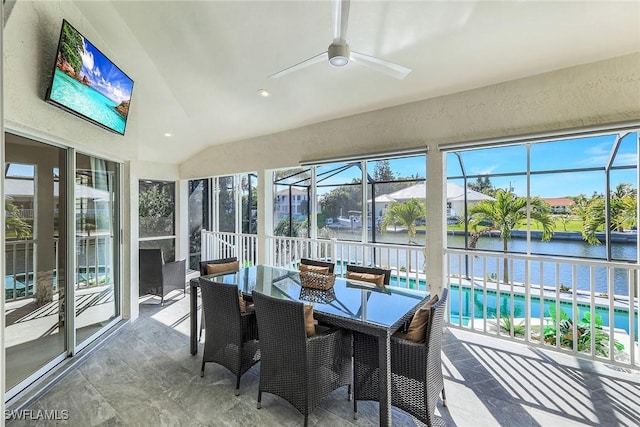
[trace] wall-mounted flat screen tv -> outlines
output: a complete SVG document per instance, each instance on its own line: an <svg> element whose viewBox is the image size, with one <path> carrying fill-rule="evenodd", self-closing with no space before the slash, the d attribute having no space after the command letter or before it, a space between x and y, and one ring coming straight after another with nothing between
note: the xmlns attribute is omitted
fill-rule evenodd
<svg viewBox="0 0 640 427"><path fill-rule="evenodd" d="M52 79L45 100L67 111L113 132L124 135L128 116L134 82L90 42L65 20L63 21Z"/></svg>

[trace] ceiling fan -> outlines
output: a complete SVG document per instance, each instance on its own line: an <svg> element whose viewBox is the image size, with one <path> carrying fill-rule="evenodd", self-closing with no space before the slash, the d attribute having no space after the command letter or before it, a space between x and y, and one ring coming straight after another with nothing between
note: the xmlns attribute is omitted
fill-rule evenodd
<svg viewBox="0 0 640 427"><path fill-rule="evenodd" d="M307 67L314 64L328 60L331 65L335 67L345 67L350 61L361 63L366 66L373 69L387 74L398 79L403 79L412 71L410 68L375 57L358 52L352 51L346 41L346 36L350 4L350 0L332 0L332 15L334 34L333 40L326 51L276 73L268 77L275 79Z"/></svg>

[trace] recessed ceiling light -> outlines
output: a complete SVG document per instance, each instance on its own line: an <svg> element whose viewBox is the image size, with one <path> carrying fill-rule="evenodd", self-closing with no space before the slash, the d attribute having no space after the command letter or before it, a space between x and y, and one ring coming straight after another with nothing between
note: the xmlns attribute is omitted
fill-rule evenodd
<svg viewBox="0 0 640 427"><path fill-rule="evenodd" d="M173 134L169 132L168 132L164 133L165 138L166 137L170 137L174 135Z"/></svg>
<svg viewBox="0 0 640 427"><path fill-rule="evenodd" d="M270 96L271 95L270 92L265 89L260 89L259 88L258 93L261 97L265 97L265 98Z"/></svg>

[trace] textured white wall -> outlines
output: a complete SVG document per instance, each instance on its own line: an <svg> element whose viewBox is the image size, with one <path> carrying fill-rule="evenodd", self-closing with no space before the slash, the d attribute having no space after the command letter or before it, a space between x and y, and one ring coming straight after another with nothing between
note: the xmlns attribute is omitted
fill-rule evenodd
<svg viewBox="0 0 640 427"><path fill-rule="evenodd" d="M297 165L301 161L347 155L371 153L429 145L434 149L437 144L515 135L640 119L640 52L616 58L569 68L477 89L307 126L297 129L238 142L210 147L181 164L180 171L183 178L200 177Z"/></svg>
<svg viewBox="0 0 640 427"><path fill-rule="evenodd" d="M44 99L54 65L58 39L63 18L68 20L82 34L99 45L104 54L120 65L117 53L109 51L109 47L86 21L73 3L68 1L18 1L14 6L3 32L4 86L5 125L8 129L20 132L42 140L58 143L80 149L90 154L123 161L136 158L138 150L136 126L136 110L132 109L125 136L111 133L45 102Z"/></svg>

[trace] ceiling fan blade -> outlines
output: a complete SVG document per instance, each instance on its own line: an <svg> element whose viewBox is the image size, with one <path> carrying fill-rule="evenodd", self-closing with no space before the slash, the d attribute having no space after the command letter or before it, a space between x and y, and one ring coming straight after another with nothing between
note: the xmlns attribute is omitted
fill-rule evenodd
<svg viewBox="0 0 640 427"><path fill-rule="evenodd" d="M375 57L357 52L351 51L351 59L378 71L382 72L401 80L405 78L412 70L410 68L397 64Z"/></svg>
<svg viewBox="0 0 640 427"><path fill-rule="evenodd" d="M346 37L349 14L350 4L350 0L332 0L332 18L334 30L334 40L346 41Z"/></svg>
<svg viewBox="0 0 640 427"><path fill-rule="evenodd" d="M307 67L314 64L325 61L328 61L328 52L322 52L322 53L301 62L269 76L270 78L275 79L296 71Z"/></svg>

